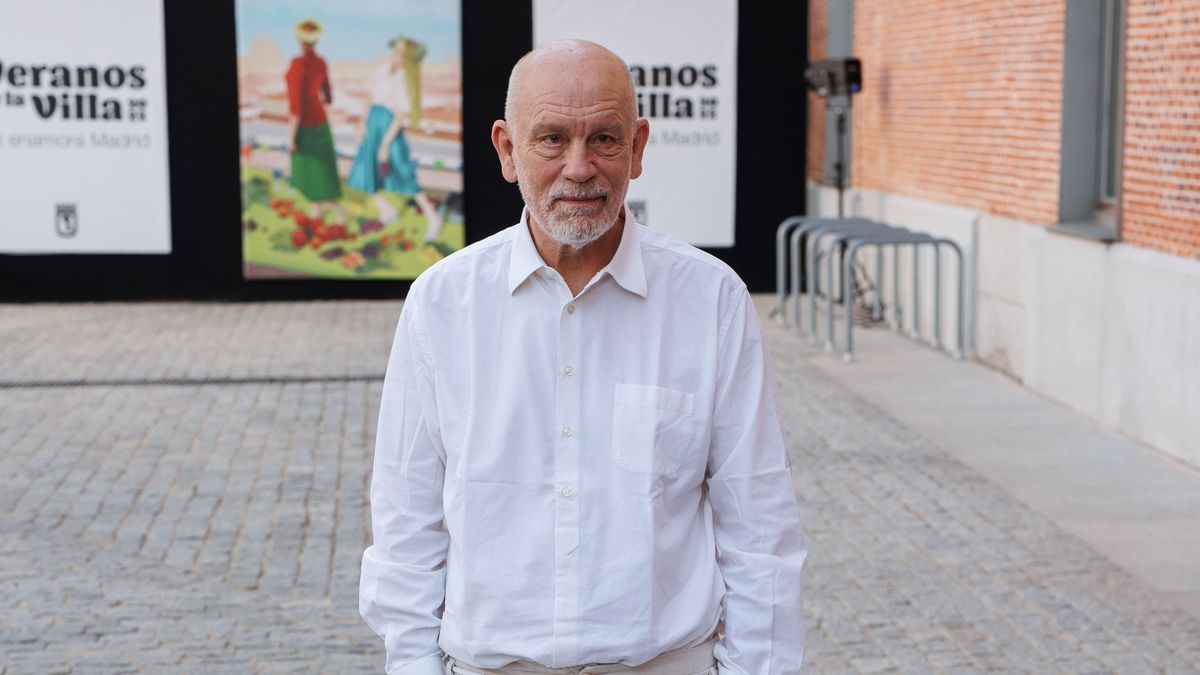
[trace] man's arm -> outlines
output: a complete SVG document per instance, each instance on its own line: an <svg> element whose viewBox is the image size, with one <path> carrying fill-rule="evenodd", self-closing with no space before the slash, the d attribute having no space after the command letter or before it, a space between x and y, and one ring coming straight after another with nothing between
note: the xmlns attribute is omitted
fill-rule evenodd
<svg viewBox="0 0 1200 675"><path fill-rule="evenodd" d="M724 625L726 635L715 648L720 672L757 675L797 674L803 661L803 614L801 598L801 568L806 555L789 463L778 417L775 386L769 371L766 346L750 296L743 287L734 297L720 345L718 381L708 466L708 498L712 507L720 567L726 586Z"/></svg>
<svg viewBox="0 0 1200 675"><path fill-rule="evenodd" d="M438 643L445 588L448 538L443 526L442 494L445 472L445 457L436 420L431 363L420 327L420 308L411 298L403 308L384 381L370 492L373 543L363 554L360 585L360 612L366 623L384 639L387 656L386 672L392 675L443 675L442 656Z"/></svg>

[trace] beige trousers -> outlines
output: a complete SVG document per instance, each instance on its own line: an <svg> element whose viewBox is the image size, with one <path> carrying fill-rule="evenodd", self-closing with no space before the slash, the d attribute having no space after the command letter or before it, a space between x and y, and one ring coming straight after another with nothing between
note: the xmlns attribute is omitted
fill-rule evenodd
<svg viewBox="0 0 1200 675"><path fill-rule="evenodd" d="M677 675L716 675L718 671L713 654L716 637L692 648L677 650L663 654L642 665L634 667L618 664L596 664L563 668L550 668L534 662L524 660L515 662L499 669L489 669L479 668L460 662L449 656L444 659L445 675L585 675L596 674Z"/></svg>

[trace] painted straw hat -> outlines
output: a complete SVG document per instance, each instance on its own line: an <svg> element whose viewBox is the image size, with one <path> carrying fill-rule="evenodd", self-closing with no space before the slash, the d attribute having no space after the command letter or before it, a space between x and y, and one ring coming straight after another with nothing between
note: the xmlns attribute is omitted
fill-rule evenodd
<svg viewBox="0 0 1200 675"><path fill-rule="evenodd" d="M295 25L295 35L301 41L308 44L316 43L322 35L323 29L319 21L310 18L302 20Z"/></svg>

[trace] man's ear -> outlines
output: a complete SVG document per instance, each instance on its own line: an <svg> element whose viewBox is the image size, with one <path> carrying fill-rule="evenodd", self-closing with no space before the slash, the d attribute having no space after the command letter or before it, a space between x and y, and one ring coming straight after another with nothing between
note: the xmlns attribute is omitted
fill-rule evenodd
<svg viewBox="0 0 1200 675"><path fill-rule="evenodd" d="M630 179L635 179L639 177L642 172L642 162L643 156L649 137L649 121L645 118L639 118L635 124L635 130L633 138Z"/></svg>
<svg viewBox="0 0 1200 675"><path fill-rule="evenodd" d="M493 125L491 133L491 140L499 158L502 174L509 183L516 183L517 177L513 156L514 146L507 124L504 120L496 120Z"/></svg>

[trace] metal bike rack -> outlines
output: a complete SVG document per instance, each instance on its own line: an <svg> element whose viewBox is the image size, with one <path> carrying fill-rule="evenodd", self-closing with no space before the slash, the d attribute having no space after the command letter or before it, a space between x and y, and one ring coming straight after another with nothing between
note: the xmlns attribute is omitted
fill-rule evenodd
<svg viewBox="0 0 1200 675"><path fill-rule="evenodd" d="M942 245L950 248L957 257L957 331L955 348L951 353L955 360L962 360L965 340L964 305L964 262L961 248L952 240L934 237L921 233L906 233L894 232L874 235L848 237L848 246L842 259L843 271L843 297L850 292L848 276L852 271L853 258L862 247L873 246L881 256L882 246L892 245L895 253L901 245L911 245L913 253L914 279L913 300L917 308L919 278L916 267L920 245L932 245L934 256L934 324L933 337L930 344L937 349L942 349L941 294L941 263L940 252ZM853 312L848 309L846 316L845 344L842 359L848 363L853 361ZM919 316L914 310L913 337L919 338ZM832 344L833 332L833 322L831 313L829 338ZM898 298L899 290L898 285L894 293Z"/></svg>
<svg viewBox="0 0 1200 675"><path fill-rule="evenodd" d="M776 235L776 289L777 301L772 313L780 323L787 324L786 307L788 272L788 248L787 239L789 230L812 219L806 216L792 216L783 220L777 228Z"/></svg>
<svg viewBox="0 0 1200 675"><path fill-rule="evenodd" d="M912 251L911 329L907 332L913 339L920 340L920 247L929 245L934 251L934 334L929 343L936 348L942 348L941 247L949 247L957 257L957 340L952 356L961 360L964 349L964 261L962 251L955 242L864 218L812 218L805 216L792 216L781 222L776 231L776 304L771 313L782 323L788 323L787 300L792 299L796 331L815 344L818 333L817 291L823 262L828 264L825 280L828 310L825 350L831 352L835 350L835 304L838 290L846 307L846 342L843 353L843 361L853 361L853 336L854 308L851 299L855 259L859 252L868 247L875 248L875 280L877 288L872 305L873 318L882 321L885 290L883 275L884 246L892 246L892 310L889 324L892 331L901 331L904 321L900 287L900 248L909 245ZM809 308L809 333L804 336L801 295L808 294ZM841 289L834 287L834 264L841 264ZM829 248L822 252L822 241L829 238ZM802 260L804 264L804 280L800 279ZM834 262L840 252L840 261Z"/></svg>
<svg viewBox="0 0 1200 675"><path fill-rule="evenodd" d="M821 224L811 229L806 246L806 268L809 293L810 324L809 341L814 344L817 340L818 328L816 289L820 263L818 254L821 238L827 235L871 234L896 230L897 228L866 219L839 219ZM834 292L833 277L831 272L828 276L828 304L830 318L833 312ZM876 259L876 279L882 289L882 255ZM797 294L797 323L800 324L799 297ZM877 314L882 310L877 300L874 310ZM836 244L827 254L830 258L837 249ZM827 343L826 348L831 352L832 346Z"/></svg>
<svg viewBox="0 0 1200 675"><path fill-rule="evenodd" d="M777 227L776 238L776 287L777 303L771 314L783 323L787 323L786 303L789 296L793 297L796 319L796 328L800 329L800 243L805 234L818 227L852 223L866 224L874 222L861 218L816 218L805 216L793 216L786 219Z"/></svg>
<svg viewBox="0 0 1200 675"><path fill-rule="evenodd" d="M834 270L842 264L834 259L840 249L842 253L842 262L846 259L844 249L850 239L888 236L899 239L922 238L923 243L931 243L932 239L925 235L902 228L889 227L885 229L862 230L855 228L842 228L816 234L812 242L814 250L809 253L814 260L813 273L819 280L821 268L821 257L820 252L821 238L829 235L833 237L824 256L827 260L826 273L826 284L830 289L827 316L825 351L832 353L834 349L834 311L833 306ZM898 278L894 277L893 304L893 322L899 311L900 298ZM812 342L816 343L817 323L814 298L809 299L813 307L812 318ZM882 279L882 260L881 249L877 249L876 264L876 277ZM912 299L915 308L919 302L915 284ZM882 292L882 284L880 284L880 296ZM846 311L852 311L848 305Z"/></svg>

